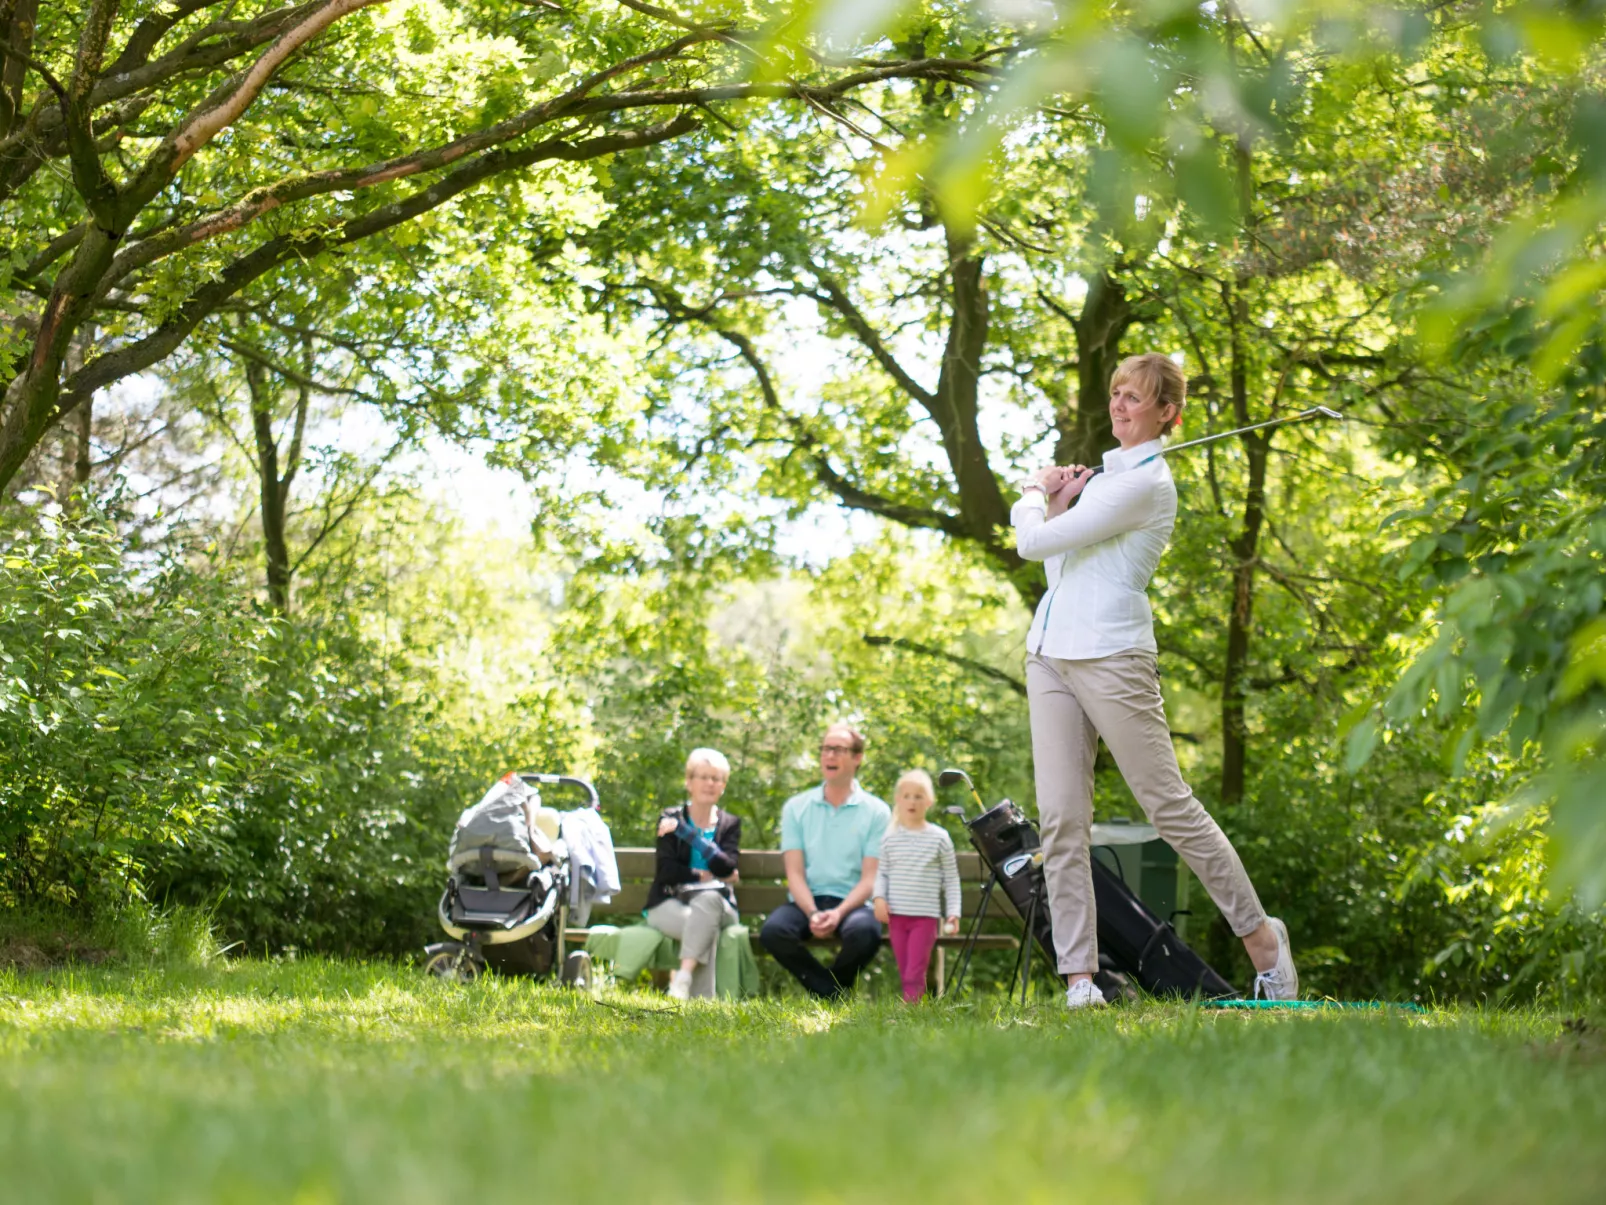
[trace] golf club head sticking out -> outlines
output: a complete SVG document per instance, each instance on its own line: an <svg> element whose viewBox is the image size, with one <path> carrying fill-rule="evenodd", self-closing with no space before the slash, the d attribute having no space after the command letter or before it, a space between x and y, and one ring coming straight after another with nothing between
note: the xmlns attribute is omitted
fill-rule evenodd
<svg viewBox="0 0 1606 1205"><path fill-rule="evenodd" d="M972 798L980 810L985 811L986 807L968 774L961 769L951 767L941 770L938 776L939 785L945 787L954 785L962 782L969 790ZM963 820L962 808L960 813Z"/></svg>

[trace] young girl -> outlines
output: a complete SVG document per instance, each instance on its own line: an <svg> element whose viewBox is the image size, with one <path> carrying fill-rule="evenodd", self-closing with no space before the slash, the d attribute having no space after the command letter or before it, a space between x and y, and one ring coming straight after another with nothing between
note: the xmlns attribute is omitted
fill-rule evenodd
<svg viewBox="0 0 1606 1205"><path fill-rule="evenodd" d="M961 905L957 862L951 838L945 830L926 821L926 814L934 802L934 785L929 775L921 770L908 770L896 784L892 821L884 837L874 891L875 918L888 925L905 1001L916 1002L925 991L927 969L942 917L944 932L951 935L958 931Z"/></svg>

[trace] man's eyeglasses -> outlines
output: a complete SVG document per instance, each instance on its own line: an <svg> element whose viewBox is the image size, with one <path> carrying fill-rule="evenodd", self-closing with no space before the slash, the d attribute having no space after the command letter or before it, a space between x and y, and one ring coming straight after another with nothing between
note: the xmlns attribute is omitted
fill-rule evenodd
<svg viewBox="0 0 1606 1205"><path fill-rule="evenodd" d="M820 755L830 755L834 754L846 756L855 755L859 752L852 745L845 745L825 744L820 747Z"/></svg>

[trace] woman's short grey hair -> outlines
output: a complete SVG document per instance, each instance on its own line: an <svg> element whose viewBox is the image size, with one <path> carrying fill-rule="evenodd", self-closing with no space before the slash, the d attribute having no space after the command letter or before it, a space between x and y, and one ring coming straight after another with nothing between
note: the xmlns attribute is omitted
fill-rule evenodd
<svg viewBox="0 0 1606 1205"><path fill-rule="evenodd" d="M730 766L726 757L720 752L711 748L702 747L692 750L687 758L685 772L689 775L696 765L706 765L728 778L730 774Z"/></svg>

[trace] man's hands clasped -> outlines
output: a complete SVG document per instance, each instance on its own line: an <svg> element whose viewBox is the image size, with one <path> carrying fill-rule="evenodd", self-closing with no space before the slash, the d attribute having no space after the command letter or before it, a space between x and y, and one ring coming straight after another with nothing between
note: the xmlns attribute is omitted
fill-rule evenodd
<svg viewBox="0 0 1606 1205"><path fill-rule="evenodd" d="M828 937L835 932L841 923L842 915L842 908L835 908L812 911L809 917L809 926L812 935L818 938Z"/></svg>

